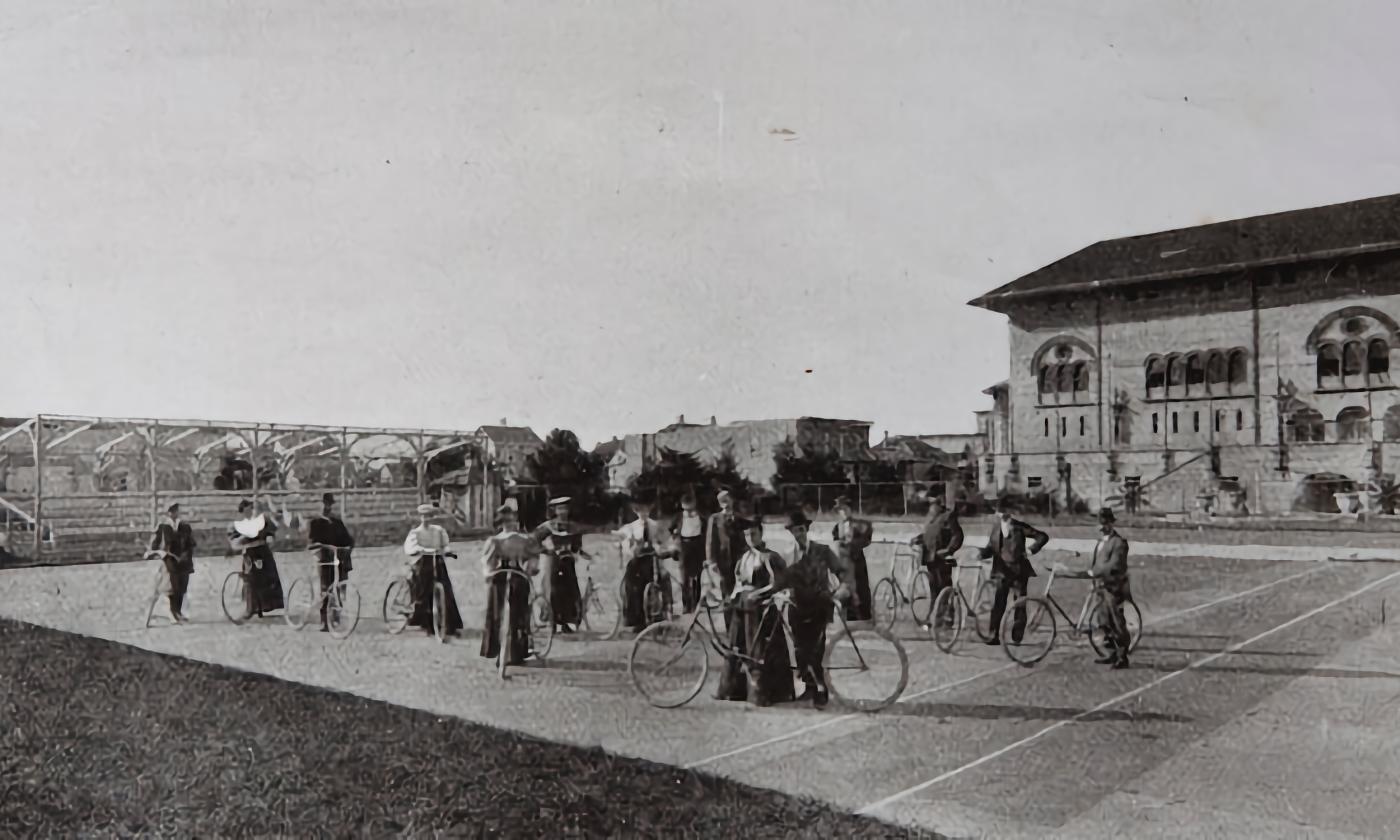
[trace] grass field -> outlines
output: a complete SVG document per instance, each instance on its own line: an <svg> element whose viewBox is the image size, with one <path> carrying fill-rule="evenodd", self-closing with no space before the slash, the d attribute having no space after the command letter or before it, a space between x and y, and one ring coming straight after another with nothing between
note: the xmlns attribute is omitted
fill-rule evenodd
<svg viewBox="0 0 1400 840"><path fill-rule="evenodd" d="M684 837L721 836L741 829L744 837L930 837L837 811L824 805L690 771L536 739L388 704L0 619L0 715L6 723L0 737L0 837L145 836L209 836Z"/></svg>

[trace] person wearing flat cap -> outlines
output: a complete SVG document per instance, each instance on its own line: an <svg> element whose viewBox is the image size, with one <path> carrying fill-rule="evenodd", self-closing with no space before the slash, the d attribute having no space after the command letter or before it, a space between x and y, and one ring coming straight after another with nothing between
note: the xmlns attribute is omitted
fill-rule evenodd
<svg viewBox="0 0 1400 840"><path fill-rule="evenodd" d="M158 525L149 546L150 552L161 552L170 583L169 606L172 620L178 624L188 623L188 618L182 613L190 576L194 570L193 555L196 544L191 527L182 520L179 504L171 504L167 510L167 519Z"/></svg>
<svg viewBox="0 0 1400 840"><path fill-rule="evenodd" d="M587 556L582 549L583 535L570 521L570 497L558 497L548 502L552 517L534 530L532 536L541 545L551 561L551 569L549 578L551 611L556 630L563 633L574 633L574 627L581 621L581 598L576 567L576 556Z"/></svg>
<svg viewBox="0 0 1400 840"><path fill-rule="evenodd" d="M839 497L834 505L839 519L832 529L832 537L845 564L852 571L854 587L853 596L846 606L846 620L851 621L870 621L873 617L873 605L865 552L873 537L873 527L868 520L853 517L851 503L844 497Z"/></svg>
<svg viewBox="0 0 1400 840"><path fill-rule="evenodd" d="M339 561L339 579L346 580L352 570L352 552L354 540L344 522L337 514L335 496L326 492L322 499L321 513L310 521L308 531L308 540L316 549L321 588L324 593L333 586L336 574L335 563ZM321 599L321 631L327 631L327 608L329 599Z"/></svg>
<svg viewBox="0 0 1400 840"><path fill-rule="evenodd" d="M500 605L504 599L509 599L511 619L508 664L516 665L523 664L530 653L531 639L531 585L515 574L493 574L501 568L517 569L532 577L538 573L537 560L544 549L531 535L520 531L516 507L508 502L497 509L496 524L497 532L485 544L481 558L482 573L489 581L484 629L479 653L482 658L494 659L498 656L502 642L499 630Z"/></svg>
<svg viewBox="0 0 1400 840"><path fill-rule="evenodd" d="M246 583L244 587L244 621L255 615L262 617L264 613L284 608L284 595L275 557L271 545L276 533L277 526L274 518L257 512L255 502L243 499L238 506L239 519L232 523L228 531L230 549L242 554Z"/></svg>
<svg viewBox="0 0 1400 840"><path fill-rule="evenodd" d="M822 664L826 647L826 629L833 616L834 602L849 600L852 574L839 556L829 547L809 540L810 521L801 509L789 513L786 526L794 541L794 548L785 568L776 572L777 588L789 590L791 597L789 620L797 668L806 688L799 700L810 700L816 708L823 708L828 702L828 693ZM833 575L840 583L833 593L829 581Z"/></svg>
<svg viewBox="0 0 1400 840"><path fill-rule="evenodd" d="M991 578L996 587L990 619L990 637L985 644L1001 645L1000 633L1009 595L1021 600L1025 597L1029 578L1036 576L1028 556L1038 554L1049 540L1049 535L1014 518L1009 501L1003 497L996 504L997 514L986 544L980 551L980 558L993 560ZM1018 644L1022 641L1027 619L1024 603L1014 609L1011 643ZM1032 542L1028 552L1026 542Z"/></svg>
<svg viewBox="0 0 1400 840"><path fill-rule="evenodd" d="M420 504L416 510L420 523L409 532L404 544L404 551L408 556L416 558L410 580L414 609L408 624L424 629L429 635L433 633L432 603L435 584L442 584L445 591L446 619L446 635L459 635L464 626L457 604L453 587L446 566L446 555L450 548L450 537L445 528L430 521L442 513L439 507L431 504Z"/></svg>
<svg viewBox="0 0 1400 840"><path fill-rule="evenodd" d="M1107 641L1105 654L1096 662L1111 665L1115 669L1129 668L1128 656L1131 645L1131 639L1123 613L1123 604L1132 599L1128 571L1128 541L1115 530L1115 516L1112 509L1105 507L1100 510L1098 517L1101 535L1094 548L1090 575L1102 580L1109 603L1104 616L1104 628Z"/></svg>

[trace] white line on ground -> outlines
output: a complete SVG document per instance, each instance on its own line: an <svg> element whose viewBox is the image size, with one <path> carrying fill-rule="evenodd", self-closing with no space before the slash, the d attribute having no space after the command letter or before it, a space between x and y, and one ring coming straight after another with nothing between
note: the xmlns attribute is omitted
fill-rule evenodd
<svg viewBox="0 0 1400 840"><path fill-rule="evenodd" d="M851 713L832 718L804 727L682 765L682 769L693 769L789 740L849 720L869 717L858 713ZM1205 603L1169 614L1144 623L1144 627L1156 626L1196 612L1257 593L1324 570L1326 565L1314 568L1209 601ZM932 694L951 690L974 681L1019 667L1016 663L1007 663L949 683L941 684L904 696L898 702L903 703Z"/></svg>
<svg viewBox="0 0 1400 840"><path fill-rule="evenodd" d="M926 781L865 806L855 813L862 815L870 815L885 807L1030 744L1063 727L1143 694L1191 670L1199 668L1251 645L1357 597L1400 576L1399 570L1369 583L1354 591L1308 611L1272 628L1162 676L1137 688L1119 695L1092 708L1046 727L1031 735Z"/></svg>

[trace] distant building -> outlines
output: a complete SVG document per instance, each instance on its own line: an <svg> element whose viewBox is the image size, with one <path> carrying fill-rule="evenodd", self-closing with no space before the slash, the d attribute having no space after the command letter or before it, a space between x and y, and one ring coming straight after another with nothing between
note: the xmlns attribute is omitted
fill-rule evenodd
<svg viewBox="0 0 1400 840"><path fill-rule="evenodd" d="M495 463L517 481L528 480L526 469L529 456L543 448L544 442L531 428L510 426L503 423L499 425L483 425L477 431L487 458Z"/></svg>
<svg viewBox="0 0 1400 840"><path fill-rule="evenodd" d="M1364 482L1378 473L1400 473L1400 394L1392 380L1391 365L1400 332L1400 194L1101 242L998 288L970 302L1009 317L1010 379L987 390L997 403L988 416L991 451L984 456L983 485L1012 492L1051 493L1095 505L1142 487L1144 507L1181 511L1231 480L1248 491L1252 510L1334 509L1331 489Z"/></svg>
<svg viewBox="0 0 1400 840"><path fill-rule="evenodd" d="M608 463L609 483L613 488L625 488L631 479L642 472L645 465L653 462L660 448L691 454L710 465L727 452L733 454L738 472L750 481L771 490L776 469L774 450L785 441L793 443L800 452L833 452L852 465L876 461L869 444L870 422L808 417L789 419L738 421L719 425L713 416L707 425L688 424L682 415L677 421L653 434L626 435L614 450Z"/></svg>

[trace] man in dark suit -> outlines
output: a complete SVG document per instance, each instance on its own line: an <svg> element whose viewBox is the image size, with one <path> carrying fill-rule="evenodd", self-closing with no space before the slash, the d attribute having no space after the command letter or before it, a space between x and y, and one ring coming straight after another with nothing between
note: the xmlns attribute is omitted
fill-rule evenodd
<svg viewBox="0 0 1400 840"><path fill-rule="evenodd" d="M705 549L705 564L717 572L720 578L723 597L727 600L735 587L735 570L739 561L747 550L745 538L746 521L735 514L733 498L727 490L721 490L717 497L720 510L709 517L706 528Z"/></svg>
<svg viewBox="0 0 1400 840"><path fill-rule="evenodd" d="M991 637L985 644L996 645L1001 643L999 635L1009 594L1019 599L1025 597L1029 578L1036 576L1028 556L1039 553L1049 539L1048 535L1029 525L1013 518L1008 502L1003 498L997 505L997 515L986 546L979 552L982 559L993 559L992 578L996 585L996 592L990 620ZM1022 640L1027 618L1024 606L1015 608L1012 631L1012 644L1019 644ZM1028 553L1026 543L1029 539L1032 543Z"/></svg>
<svg viewBox="0 0 1400 840"><path fill-rule="evenodd" d="M835 602L849 600L852 575L839 556L827 546L809 540L808 533L812 523L801 510L788 514L787 528L796 544L785 568L776 573L776 589L787 589L790 593L789 623L797 668L807 688L799 700L810 700L816 708L823 708L828 702L828 693L822 664L826 650L826 630L833 617ZM833 592L830 587L831 575L839 580L839 587Z"/></svg>
<svg viewBox="0 0 1400 840"><path fill-rule="evenodd" d="M352 567L351 556L355 541L342 519L336 515L336 500L332 493L324 493L322 513L310 521L308 534L309 542L322 547L317 550L321 588L325 592L335 583L335 568L331 565L338 555L340 561L339 576L341 580L347 579ZM328 599L322 599L321 604L321 631L327 631L327 609Z"/></svg>
<svg viewBox="0 0 1400 840"><path fill-rule="evenodd" d="M163 559L170 582L169 603L172 619L177 623L185 623L189 620L183 614L183 605L188 587L189 578L193 571L193 554L196 544L189 524L181 520L180 505L171 503L167 511L167 520L159 524L148 548L153 552L164 552Z"/></svg>
<svg viewBox="0 0 1400 840"><path fill-rule="evenodd" d="M955 510L946 507L942 495L934 495L929 498L930 505L928 519L922 533L911 539L911 545L921 547L923 553L922 561L931 579L931 598L936 600L941 591L951 584L956 561L955 553L963 547L964 535ZM946 621L951 621L951 617L946 617Z"/></svg>
<svg viewBox="0 0 1400 840"><path fill-rule="evenodd" d="M1123 612L1123 603L1131 599L1128 572L1128 542L1114 529L1115 517L1113 511L1105 507L1099 513L1101 537L1095 546L1090 575L1102 580L1108 601L1104 627L1106 633L1108 650L1097 662L1101 664L1111 664L1115 670L1129 668L1128 655L1131 646L1131 640Z"/></svg>

